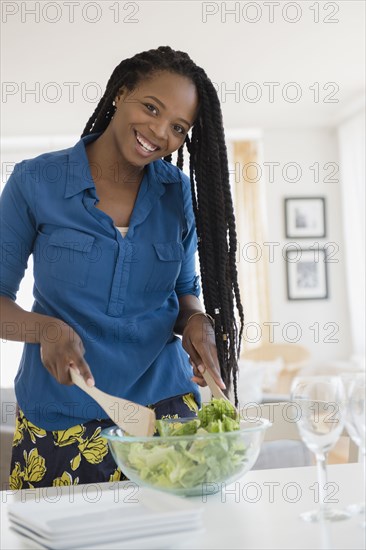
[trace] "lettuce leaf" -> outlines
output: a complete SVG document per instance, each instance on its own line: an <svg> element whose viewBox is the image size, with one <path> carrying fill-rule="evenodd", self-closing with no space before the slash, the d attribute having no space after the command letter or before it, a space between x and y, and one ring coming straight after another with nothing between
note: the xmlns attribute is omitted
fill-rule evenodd
<svg viewBox="0 0 366 550"><path fill-rule="evenodd" d="M173 421L168 422L165 420L156 420L156 427L160 436L169 436L173 435L177 436L184 435L191 435L196 433L199 427L200 423L199 419L194 418L193 420L186 422L179 422L179 420L172 422Z"/></svg>

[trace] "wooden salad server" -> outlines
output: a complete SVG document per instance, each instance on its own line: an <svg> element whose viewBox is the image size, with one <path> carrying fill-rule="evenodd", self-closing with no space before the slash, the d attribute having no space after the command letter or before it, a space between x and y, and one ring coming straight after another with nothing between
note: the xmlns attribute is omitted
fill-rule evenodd
<svg viewBox="0 0 366 550"><path fill-rule="evenodd" d="M155 424L156 416L153 410L139 404L106 393L93 386L91 387L86 384L83 377L72 368L69 368L70 374L73 383L85 392L99 404L115 423L119 427L128 435L137 436L152 436L155 431Z"/></svg>
<svg viewBox="0 0 366 550"><path fill-rule="evenodd" d="M210 389L213 397L219 399L223 399L227 401L231 404L232 408L234 406L221 389L217 384L208 369L206 369L203 373L202 375L203 377ZM236 409L238 414L239 414L239 410L237 409Z"/></svg>
<svg viewBox="0 0 366 550"><path fill-rule="evenodd" d="M224 399L230 402L231 403L230 401L223 392L220 387L219 387L210 373L207 368L206 368L202 375L204 379L209 387L214 398L220 399Z"/></svg>

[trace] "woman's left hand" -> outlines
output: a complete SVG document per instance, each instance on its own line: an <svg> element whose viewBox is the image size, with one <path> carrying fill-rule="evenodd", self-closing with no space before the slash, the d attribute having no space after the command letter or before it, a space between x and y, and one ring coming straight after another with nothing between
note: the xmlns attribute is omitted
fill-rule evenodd
<svg viewBox="0 0 366 550"><path fill-rule="evenodd" d="M204 314L200 315L194 315L188 322L183 332L182 339L182 346L189 355L194 374L192 381L196 382L199 386L203 387L207 386L202 374L207 367L221 390L226 388L221 376L219 363L217 353L214 330L208 318Z"/></svg>

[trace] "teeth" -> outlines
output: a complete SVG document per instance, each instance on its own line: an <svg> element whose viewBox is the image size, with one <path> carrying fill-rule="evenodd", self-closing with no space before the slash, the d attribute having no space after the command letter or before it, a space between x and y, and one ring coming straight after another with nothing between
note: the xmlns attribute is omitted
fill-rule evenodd
<svg viewBox="0 0 366 550"><path fill-rule="evenodd" d="M142 139L140 135L136 133L136 136L137 140L147 151L152 152L158 149L158 147L153 147L152 149L151 145L150 145Z"/></svg>

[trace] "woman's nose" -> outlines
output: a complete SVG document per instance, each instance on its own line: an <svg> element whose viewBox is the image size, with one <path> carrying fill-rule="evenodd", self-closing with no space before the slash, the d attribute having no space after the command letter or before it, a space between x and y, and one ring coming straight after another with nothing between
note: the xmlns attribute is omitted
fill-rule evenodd
<svg viewBox="0 0 366 550"><path fill-rule="evenodd" d="M164 122L158 121L160 122L151 122L149 126L151 131L156 137L159 141L163 141L167 139L168 134L168 130L169 124Z"/></svg>

